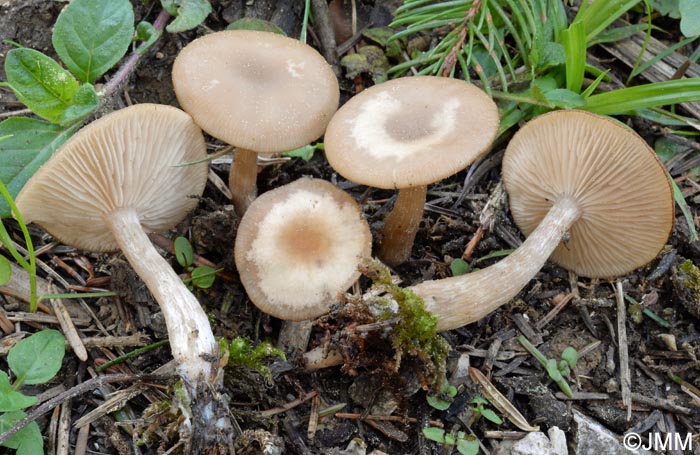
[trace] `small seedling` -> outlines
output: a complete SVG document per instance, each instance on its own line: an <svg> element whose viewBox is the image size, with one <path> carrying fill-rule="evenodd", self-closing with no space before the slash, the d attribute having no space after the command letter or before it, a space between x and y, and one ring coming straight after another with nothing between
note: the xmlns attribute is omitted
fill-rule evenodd
<svg viewBox="0 0 700 455"><path fill-rule="evenodd" d="M480 396L475 396L470 402L472 410L477 417L483 417L493 423L499 425L503 423L502 419L492 410L484 406L488 401L484 398Z"/></svg>
<svg viewBox="0 0 700 455"><path fill-rule="evenodd" d="M479 444L475 436L465 434L467 433L461 431L454 435L450 433L446 433L444 429L436 427L429 427L422 430L424 436L428 439L444 445L446 447L455 447L460 454L465 455L476 455L479 451Z"/></svg>
<svg viewBox="0 0 700 455"><path fill-rule="evenodd" d="M183 280L187 286L191 291L195 288L200 289L208 289L213 285L217 273L223 269L217 269L207 266L193 266L194 256L191 244L185 237L177 237L174 243L175 255L179 264L185 269L189 276Z"/></svg>
<svg viewBox="0 0 700 455"><path fill-rule="evenodd" d="M573 397L573 393L568 383L565 378L569 376L572 368L576 366L578 359L578 353L571 345L563 350L559 363L556 359L547 359L528 339L521 335L518 340L528 352L536 358L545 369L550 377L559 387L561 391L569 397Z"/></svg>
<svg viewBox="0 0 700 455"><path fill-rule="evenodd" d="M43 384L51 380L59 372L65 351L65 340L62 334L55 330L43 330L21 341L11 348L7 356L7 363L14 376L14 381L10 383L10 378L4 371L0 371L0 433L5 432L26 416L24 409L35 404L38 398L32 396L28 396L18 391L23 385ZM0 445L7 448L16 450L16 455L32 455L43 454L43 439L39 428L36 422L32 422Z"/></svg>
<svg viewBox="0 0 700 455"><path fill-rule="evenodd" d="M449 408L454 398L457 394L457 389L453 386L448 383L446 379L443 379L441 388L437 394L428 394L426 397L428 404L435 409L443 411Z"/></svg>

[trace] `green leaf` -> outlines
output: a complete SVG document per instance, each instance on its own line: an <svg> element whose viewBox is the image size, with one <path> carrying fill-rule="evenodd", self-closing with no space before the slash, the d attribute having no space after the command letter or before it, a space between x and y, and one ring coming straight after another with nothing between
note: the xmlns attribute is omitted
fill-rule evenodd
<svg viewBox="0 0 700 455"><path fill-rule="evenodd" d="M690 241L694 242L698 240L698 236L697 231L695 227L694 218L693 214L684 198L682 193L675 180L668 176L673 189L674 200L681 210L687 222L690 234Z"/></svg>
<svg viewBox="0 0 700 455"><path fill-rule="evenodd" d="M561 357L572 369L577 365L578 357L578 353L574 347L568 346L563 351Z"/></svg>
<svg viewBox="0 0 700 455"><path fill-rule="evenodd" d="M427 428L423 428L422 431L423 435L429 440L434 441L440 443L445 443L445 430L437 427L429 427Z"/></svg>
<svg viewBox="0 0 700 455"><path fill-rule="evenodd" d="M143 41L145 45L137 47L136 53L141 54L147 50L152 45L158 40L162 33L158 30L150 23L146 21L142 21L137 25L136 30L136 35L135 39L138 41Z"/></svg>
<svg viewBox="0 0 700 455"><path fill-rule="evenodd" d="M647 108L693 101L700 101L700 78L683 78L685 79L671 80L652 83L615 90L590 96L586 105L581 108L594 113L607 115L626 112L643 108Z"/></svg>
<svg viewBox="0 0 700 455"><path fill-rule="evenodd" d="M684 36L688 37L691 36L695 36L700 34L700 2L697 0L679 0L678 4L681 17L680 25L680 29Z"/></svg>
<svg viewBox="0 0 700 455"><path fill-rule="evenodd" d="M173 16L177 18L167 26L166 30L171 33L176 33L185 31L196 27L201 24L212 11L212 8L208 0L161 0L162 6Z"/></svg>
<svg viewBox="0 0 700 455"><path fill-rule="evenodd" d="M586 64L586 38L584 22L573 22L570 27L562 32L562 40L564 45L566 60L566 88L578 94L581 90Z"/></svg>
<svg viewBox="0 0 700 455"><path fill-rule="evenodd" d="M464 260L460 258L455 258L450 264L450 268L453 276L463 275L469 272L471 269L470 265Z"/></svg>
<svg viewBox="0 0 700 455"><path fill-rule="evenodd" d="M658 11L662 15L668 15L669 17L677 19L680 18L679 4L679 0L648 0L654 10Z"/></svg>
<svg viewBox="0 0 700 455"><path fill-rule="evenodd" d="M486 419L498 425L502 424L503 422L501 418L492 410L487 408L484 408L481 413L482 416Z"/></svg>
<svg viewBox="0 0 700 455"><path fill-rule="evenodd" d="M174 245L174 249L176 258L179 264L183 267L190 267L193 263L193 251L190 242L184 237L180 237L175 238Z"/></svg>
<svg viewBox="0 0 700 455"><path fill-rule="evenodd" d="M477 455L479 451L479 445L477 441L472 439L460 439L457 443L457 448L458 452L462 455Z"/></svg>
<svg viewBox="0 0 700 455"><path fill-rule="evenodd" d="M0 123L0 136L11 134L10 138L0 142L0 180L6 184L8 190L14 199L26 182L53 153L56 149L66 141L79 126L76 124L66 128L39 120L30 118L14 117ZM12 216L8 203L0 197L0 218Z"/></svg>
<svg viewBox="0 0 700 455"><path fill-rule="evenodd" d="M32 422L2 444L2 446L12 449L17 449L16 455L32 455L43 454L43 441L40 430L36 422ZM21 420L27 416L23 411L15 411L0 415L0 433L4 433Z"/></svg>
<svg viewBox="0 0 700 455"><path fill-rule="evenodd" d="M191 281L194 286L200 289L207 289L211 287L215 281L217 270L211 267L207 266L199 266L192 270L191 275Z"/></svg>
<svg viewBox="0 0 700 455"><path fill-rule="evenodd" d="M310 145L306 145L299 148L289 151L282 153L283 156L296 157L300 158L305 161L309 161L313 156L317 146Z"/></svg>
<svg viewBox="0 0 700 455"><path fill-rule="evenodd" d="M470 400L470 403L473 404L477 405L480 404L487 404L488 402L484 397L480 396L476 396Z"/></svg>
<svg viewBox="0 0 700 455"><path fill-rule="evenodd" d="M286 36L286 33L276 25L268 21L256 18L242 18L233 22L226 27L227 30L247 30L268 32Z"/></svg>
<svg viewBox="0 0 700 455"><path fill-rule="evenodd" d="M33 49L23 48L9 51L5 61L5 69L7 80L18 99L36 114L54 123L59 123L64 112L72 104L75 93L78 89L78 83L72 75L51 58Z"/></svg>
<svg viewBox="0 0 700 455"><path fill-rule="evenodd" d="M555 382L559 382L563 380L561 373L558 367L557 361L554 359L548 359L546 366L546 370L551 379L555 381Z"/></svg>
<svg viewBox="0 0 700 455"><path fill-rule="evenodd" d="M5 372L0 371L0 412L11 412L23 409L33 405L38 401L36 397L28 396L14 390L10 384L9 378Z"/></svg>
<svg viewBox="0 0 700 455"><path fill-rule="evenodd" d="M12 270L10 262L6 257L0 255L0 286L4 285L9 282L12 274Z"/></svg>
<svg viewBox="0 0 700 455"><path fill-rule="evenodd" d="M8 364L15 375L19 384L42 384L52 379L60 369L65 352L65 340L62 334L56 330L42 330L16 344L10 351L7 357Z"/></svg>
<svg viewBox="0 0 700 455"><path fill-rule="evenodd" d="M59 57L80 81L92 83L111 68L124 56L131 42L134 32L134 12L129 0L72 0L57 18L52 37L52 43Z"/></svg>
<svg viewBox="0 0 700 455"><path fill-rule="evenodd" d="M63 125L68 125L85 118L92 112L97 109L99 102L98 96L92 84L87 83L80 86L76 92L73 101L73 105L67 108L62 115L60 123Z"/></svg>
<svg viewBox="0 0 700 455"><path fill-rule="evenodd" d="M567 89L561 88L548 91L544 95L546 100L552 107L569 109L583 107L586 103L586 99L579 94Z"/></svg>

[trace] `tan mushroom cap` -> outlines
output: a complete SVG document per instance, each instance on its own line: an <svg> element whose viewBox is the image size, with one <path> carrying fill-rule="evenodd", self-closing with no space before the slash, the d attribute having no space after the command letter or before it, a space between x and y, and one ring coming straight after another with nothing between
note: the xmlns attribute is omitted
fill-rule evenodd
<svg viewBox="0 0 700 455"><path fill-rule="evenodd" d="M443 179L463 169L488 150L497 133L499 122L498 110L494 102L480 89L464 81L432 76L418 76L392 80L369 88L352 98L335 114L328 127L325 137L325 153L332 167L349 180L370 186L387 189L403 188L426 185Z"/></svg>
<svg viewBox="0 0 700 455"><path fill-rule="evenodd" d="M154 104L138 104L109 114L81 129L60 148L25 185L18 196L16 202L25 222L35 222L65 243L82 249L99 252L119 250L118 246L104 220L109 213L119 208L132 208L136 210L143 228L146 232L167 230L179 222L198 203L197 199L183 195L201 196L207 179L207 165L201 164L179 167L173 165L202 159L207 155L202 132L188 114L174 107Z"/></svg>
<svg viewBox="0 0 700 455"><path fill-rule="evenodd" d="M580 275L590 277L611 277L625 274L653 260L665 244L670 234L674 219L673 193L664 168L651 148L632 130L612 119L582 111L554 111L534 119L521 128L509 143L503 161L503 179L510 198L512 217L527 236L534 230L560 195L571 195L580 206L582 214L569 231L569 239L561 242L550 259Z"/></svg>
<svg viewBox="0 0 700 455"><path fill-rule="evenodd" d="M239 225L234 251L236 264L243 284L252 302L263 311L281 319L296 321L311 319L326 313L339 294L347 290L359 276L358 264L371 255L371 236L369 227L358 205L351 196L328 182L315 179L303 178L292 183L264 193L250 205Z"/></svg>
<svg viewBox="0 0 700 455"><path fill-rule="evenodd" d="M175 92L181 105L207 133L230 144L260 153L277 153L298 148L320 137L338 106L339 92L337 78L322 56L311 47L296 40L272 33L242 30L228 30L210 34L193 41L182 50L175 61L172 75Z"/></svg>

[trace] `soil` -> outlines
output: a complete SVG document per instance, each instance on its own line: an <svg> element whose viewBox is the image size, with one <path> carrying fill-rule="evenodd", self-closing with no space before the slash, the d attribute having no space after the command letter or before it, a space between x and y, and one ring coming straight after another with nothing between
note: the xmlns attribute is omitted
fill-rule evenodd
<svg viewBox="0 0 700 455"><path fill-rule="evenodd" d="M531 423L545 429L555 425L571 434L573 407L620 434L645 420L653 410L649 404L634 404L631 420L620 402L615 297L611 283L577 278L579 294L554 320L540 329L533 328L571 290L568 272L548 263L514 301L476 323L442 334L450 346L447 379L459 389L450 408L442 412L427 405L425 392L431 388L418 359L405 359L399 371L393 371L393 350L374 347L358 339L341 339L338 334L361 316L339 310L316 323L309 346L323 345L330 339L344 344L351 356L347 365L308 373L301 366L298 353L288 353L286 361L270 359L271 378L266 381L260 373L243 367L228 370L225 388L237 426L236 445L238 454L348 454L352 453L425 454L450 453L422 436L421 428L438 423L464 432L469 413L469 400L480 393L466 376L460 359L468 352L471 366L490 370L492 382ZM691 384L700 385L699 282L678 267L687 259L696 265L700 259L700 242L690 242L688 225L679 210L670 242L655 262L621 279L632 313L627 323L632 390L653 399L663 398L692 410L691 416L664 412L665 420L697 435L700 425L698 406L667 375L678 375ZM167 236L188 235L197 253L224 270L211 288L196 293L212 319L216 335L228 338L247 336L255 343L277 339L281 323L255 309L239 282L233 261L233 242L238 219L227 197L210 182L196 212ZM472 178L464 200L455 205L465 186L466 171L430 187L427 209L409 261L393 270L405 284L450 276L450 261L460 256L478 228L480 214L500 180L500 157L506 141L497 145ZM299 36L303 2L223 0L213 1L214 13L195 31L161 37L113 102L115 108L146 102L177 105L170 78L171 66L180 48L209 30L220 30L240 17L257 17L273 21L291 36ZM167 336L155 303L120 255L95 255L56 245L39 257L71 284L79 284L69 270L87 279L87 261L105 288L118 292L118 298L101 298L90 306L109 335L147 334L153 342ZM152 454L165 452L178 441L164 414L153 414L154 405L168 397L160 386L152 386L135 395L120 413L109 414L91 424L86 454ZM319 151L309 162L291 158L263 166L257 182L261 193L307 175L333 181L359 200L374 232L378 232L395 193L352 184L334 172ZM65 3L40 0L6 0L0 4L0 61L12 46L7 39L56 57L51 45L51 27ZM565 347L591 348L574 369L574 390L607 394L608 399L564 401L537 361L526 355L515 339L524 326L532 331L532 340L546 356L557 359ZM59 377L45 388L88 380L93 367L133 349L129 347L91 348L89 361L82 363L69 351ZM486 232L472 255L477 258L515 246L523 238L503 208L496 215L496 227ZM149 372L171 360L168 348L159 348L107 371ZM679 166L676 158L673 170L693 214L698 212L697 166ZM399 1L358 1L361 23L385 24ZM76 420L103 402L107 388L72 401L70 418ZM355 413L355 418L321 417L311 439L308 434L314 405L322 410L344 402L344 413ZM350 80L340 76L345 100L360 88L373 84L367 73ZM154 20L159 2L133 1L137 20ZM8 89L0 87L0 114L24 108ZM482 419L470 427L489 446L484 430L517 430L510 422L498 427ZM628 122L653 145L659 130L644 121ZM259 412L279 407L313 392L318 395L269 418ZM499 339L501 353L516 356L501 360L478 355ZM226 182L229 163L224 159L212 163L213 172ZM666 328L640 313L644 308L671 323ZM369 414L413 418L399 421L365 420ZM37 228L32 231L38 248L52 241ZM17 323L18 330L29 333L51 325ZM0 304L8 311L19 307L10 297L1 296ZM37 420L44 435L49 435L50 414ZM94 323L80 328L84 336L99 335ZM224 145L210 137L208 144L212 153ZM310 34L310 44L320 48L316 33ZM683 162L691 161L698 153L688 151ZM71 448L79 431L70 429ZM20 232L12 221L5 222L11 231ZM138 437L148 439L148 445L135 444ZM177 272L184 272L168 254ZM488 267L498 257L479 264ZM366 289L370 280L362 279L361 286Z"/></svg>

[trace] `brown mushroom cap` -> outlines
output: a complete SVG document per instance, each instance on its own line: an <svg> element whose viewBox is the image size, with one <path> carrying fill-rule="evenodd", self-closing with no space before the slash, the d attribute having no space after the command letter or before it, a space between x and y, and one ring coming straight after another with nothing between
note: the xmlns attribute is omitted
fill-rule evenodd
<svg viewBox="0 0 700 455"><path fill-rule="evenodd" d="M581 216L569 230L569 239L560 243L551 257L553 261L580 275L590 277L609 277L622 275L646 264L656 256L666 243L673 225L674 215L673 193L665 169L647 143L629 128L609 118L581 111L554 111L534 119L521 128L510 142L503 160L503 179L510 198L512 217L527 236L535 229L556 200L563 195L572 196L582 211Z"/></svg>
<svg viewBox="0 0 700 455"><path fill-rule="evenodd" d="M35 222L66 244L97 252L112 251L120 249L103 218L118 208L134 208L138 214L141 224L146 232L167 230L180 221L197 203L197 199L181 195L202 195L207 177L207 167L203 165L175 167L176 164L199 160L207 155L202 131L186 113L174 107L154 104L139 104L109 114L81 129L60 148L48 162L44 164L20 192L16 201L25 222Z"/></svg>
<svg viewBox="0 0 700 455"><path fill-rule="evenodd" d="M229 30L210 34L193 41L182 50L175 61L172 75L175 92L181 105L207 133L232 145L261 153L277 153L302 147L322 135L339 102L339 89L336 77L322 56L311 47L296 40L273 33L243 30Z"/></svg>
<svg viewBox="0 0 700 455"><path fill-rule="evenodd" d="M463 169L488 150L497 133L499 122L498 109L492 100L477 87L461 80L431 76L419 76L396 79L369 88L349 100L332 118L325 135L325 153L332 167L349 180L370 186L387 189L426 185L438 181Z"/></svg>
<svg viewBox="0 0 700 455"><path fill-rule="evenodd" d="M252 302L263 311L281 319L296 321L310 319L326 313L339 294L345 291L359 276L358 266L361 260L371 255L371 234L367 223L353 198L330 183L322 180L303 178L292 183L264 193L250 205L239 225L235 246L235 261L243 284Z"/></svg>

